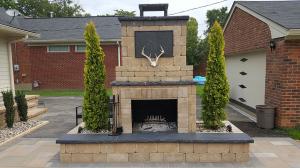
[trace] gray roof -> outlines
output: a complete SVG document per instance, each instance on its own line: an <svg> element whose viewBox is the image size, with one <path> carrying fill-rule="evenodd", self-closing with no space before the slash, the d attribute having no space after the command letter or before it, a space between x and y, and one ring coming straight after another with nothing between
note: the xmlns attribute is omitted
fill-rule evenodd
<svg viewBox="0 0 300 168"><path fill-rule="evenodd" d="M85 26L89 21L93 21L96 26L97 32L100 36L102 41L114 41L117 39L121 39L121 26L119 21L117 17L69 17L65 18L17 18L18 22L22 27L40 34L40 38L36 39L38 41L42 40L42 41L46 40L67 41L83 41L84 39L83 35Z"/></svg>
<svg viewBox="0 0 300 168"><path fill-rule="evenodd" d="M278 24L288 29L296 29L300 28L300 1L239 1L235 2L251 10L264 17L269 19Z"/></svg>
<svg viewBox="0 0 300 168"><path fill-rule="evenodd" d="M93 21L96 26L97 32L100 36L102 41L113 41L121 39L121 26L119 20L118 22L118 17L105 16L77 17L48 18L28 18L21 16L16 16L13 20L12 16L7 15L4 8L0 8L0 24L2 24L13 27L33 32L40 34L40 38L29 39L36 42L43 41L84 41L83 33L86 25L89 21Z"/></svg>
<svg viewBox="0 0 300 168"><path fill-rule="evenodd" d="M7 13L6 15L6 11L5 9L0 7L0 24L8 26L15 28L21 29L27 31L31 31L26 29L25 29L20 26L19 25L16 20L17 19L14 19L11 15L10 17Z"/></svg>

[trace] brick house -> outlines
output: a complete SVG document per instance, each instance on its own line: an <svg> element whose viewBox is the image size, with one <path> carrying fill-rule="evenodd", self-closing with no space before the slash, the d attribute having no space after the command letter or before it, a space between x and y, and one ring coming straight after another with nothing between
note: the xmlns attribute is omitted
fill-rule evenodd
<svg viewBox="0 0 300 168"><path fill-rule="evenodd" d="M39 35L26 29L21 28L15 25L10 23L11 17L4 12L6 11L2 8L0 8L0 91L12 90L14 92L15 89L13 77L13 70L12 57L11 44L17 41L21 41L24 37L39 37ZM0 93L0 128L3 124L2 123L1 117L4 112L3 101L2 94Z"/></svg>
<svg viewBox="0 0 300 168"><path fill-rule="evenodd" d="M280 127L292 127L300 124L300 19L300 1L238 1L233 4L224 29L227 74L231 89L230 97L233 101L244 105L253 110L257 104L266 104L276 107L276 124Z"/></svg>
<svg viewBox="0 0 300 168"><path fill-rule="evenodd" d="M16 88L27 88L31 89L32 87L40 89L83 89L83 71L85 56L85 44L83 34L86 23L92 21L95 23L98 33L101 37L101 46L103 49L106 56L105 58L106 72L106 86L110 88L110 82L115 80L115 67L120 64L120 51L121 31L120 24L117 17L77 17L55 18L28 18L20 16L14 19L15 24L34 32L40 34L40 38L27 38L24 42L14 43L12 46L13 58L13 62L15 66L14 73Z"/></svg>

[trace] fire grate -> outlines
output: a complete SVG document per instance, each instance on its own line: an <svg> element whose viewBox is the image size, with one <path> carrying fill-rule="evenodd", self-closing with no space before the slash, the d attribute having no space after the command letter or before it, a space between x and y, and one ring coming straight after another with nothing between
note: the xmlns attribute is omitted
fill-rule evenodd
<svg viewBox="0 0 300 168"><path fill-rule="evenodd" d="M170 100L133 100L132 103L133 132L177 132L177 101L178 100L172 99Z"/></svg>

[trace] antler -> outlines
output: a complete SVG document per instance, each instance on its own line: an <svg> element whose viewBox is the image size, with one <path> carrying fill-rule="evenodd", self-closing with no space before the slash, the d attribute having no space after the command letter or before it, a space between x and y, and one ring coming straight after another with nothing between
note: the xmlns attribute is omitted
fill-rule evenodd
<svg viewBox="0 0 300 168"><path fill-rule="evenodd" d="M155 62L157 63L159 58L165 53L165 52L162 46L160 44L161 50L160 48L161 53L157 56L156 57L156 61Z"/></svg>
<svg viewBox="0 0 300 168"><path fill-rule="evenodd" d="M154 61L153 59L152 61L151 54L150 52L150 57L145 54L144 51L145 45L142 50L141 54L149 60L151 66L155 67L156 66L157 66L158 59L162 56L165 52L162 46L160 46L161 49L160 50L161 52L158 56L155 54L156 57Z"/></svg>
<svg viewBox="0 0 300 168"><path fill-rule="evenodd" d="M145 45L142 50L141 54L145 57L150 61L151 64L152 62L151 58L144 53L144 51Z"/></svg>

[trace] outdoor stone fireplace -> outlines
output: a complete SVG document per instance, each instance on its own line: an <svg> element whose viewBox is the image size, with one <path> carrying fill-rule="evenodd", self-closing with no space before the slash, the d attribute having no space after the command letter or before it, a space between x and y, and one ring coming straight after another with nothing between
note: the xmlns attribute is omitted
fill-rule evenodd
<svg viewBox="0 0 300 168"><path fill-rule="evenodd" d="M76 127L67 134L55 141L60 145L60 161L69 163L80 162L101 162L105 163L126 162L140 162L144 163L167 162L237 162L249 160L249 143L253 143L253 139L238 129L230 133L202 132L196 131L196 87L192 79L193 67L186 65L186 26L189 16L166 16L168 4L140 4L141 17L120 17L122 32L122 65L116 68L116 81L112 82L112 91L117 100L113 112L113 128L123 128L123 133L109 134L79 134L80 126ZM163 10L165 15L160 17L143 17L143 10Z"/></svg>
<svg viewBox="0 0 300 168"><path fill-rule="evenodd" d="M191 133L196 131L196 97L195 84L192 80L193 76L193 67L186 65L186 24L188 20L188 16L178 16L174 17L132 17L120 18L122 33L122 65L116 68L116 81L112 82L113 95L120 95L120 105L119 126L122 126L124 133L133 133L133 127L140 123L145 123L145 119L151 123L163 124L162 121L166 120L165 124L171 125L173 131L180 133ZM134 111L137 104L137 102L144 104L144 107L140 106L138 111ZM143 121L135 122L138 116L144 116ZM145 115L149 113L149 104L153 103L150 108L154 110L150 115ZM164 116L169 113L172 116ZM151 130L150 126L145 129ZM148 55L153 61L149 60ZM168 128L166 131L170 131Z"/></svg>

